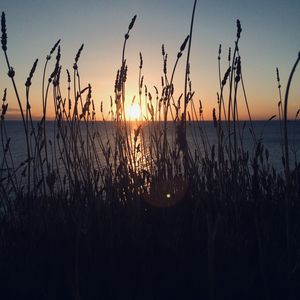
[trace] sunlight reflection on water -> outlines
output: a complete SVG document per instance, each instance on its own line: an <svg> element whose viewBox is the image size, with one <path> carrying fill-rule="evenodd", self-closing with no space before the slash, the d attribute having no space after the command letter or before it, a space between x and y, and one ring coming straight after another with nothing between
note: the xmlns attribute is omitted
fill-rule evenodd
<svg viewBox="0 0 300 300"><path fill-rule="evenodd" d="M150 149L149 144L155 147L155 141L153 135L154 130L159 130L163 127L156 123L144 126L142 123L130 122L128 124L129 142L132 153L132 162L136 168L149 168L149 160L147 159L152 151L151 155L155 158L156 152L160 149ZM271 164L278 170L282 170L282 151L279 122L275 121L270 122L266 127L266 122L256 121L254 126L257 137L260 138L265 147L269 150ZM201 131L198 129L205 130L209 145L217 144L217 139L216 130L213 126L213 122L202 122L201 124L191 123L187 128L187 142L193 155L195 151L200 152L200 155L204 153L204 146L201 140ZM16 166L26 159L26 150L24 133L21 121L6 121L7 130L7 134L11 139L10 147ZM300 122L290 122L289 127L290 163L294 165L298 155L300 144ZM114 131L115 125L109 122L105 123L98 122L95 125L100 137L103 139L104 145L109 143L112 149L114 146ZM247 125L243 135L243 145L245 150L249 151L250 157L255 152L253 141ZM54 122L47 122L47 136L48 140L55 141ZM174 127L170 121L167 128L168 142L172 145L174 142ZM97 143L96 152L102 164L105 164L105 162L102 151ZM0 150L0 157L3 157L3 148L1 145Z"/></svg>

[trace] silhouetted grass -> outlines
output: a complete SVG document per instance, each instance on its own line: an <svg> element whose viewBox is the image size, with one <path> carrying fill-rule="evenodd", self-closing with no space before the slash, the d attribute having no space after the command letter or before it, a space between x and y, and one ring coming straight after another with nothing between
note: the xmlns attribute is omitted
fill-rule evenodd
<svg viewBox="0 0 300 300"><path fill-rule="evenodd" d="M228 59L229 66L223 76L221 69L221 45L218 54L220 88L217 107L212 114L217 137L217 145L211 144L204 127L202 104L196 109L189 69L189 53L187 56L184 91L178 99L174 98L173 78L178 64L187 45L190 54L193 26L180 48L170 77L167 71L167 54L162 46L163 68L162 85L155 88L155 95L151 95L143 81L143 58L140 54L140 65L138 99L124 99L127 75L126 46L137 16L132 19L125 35L120 68L117 73L108 116L104 115L102 102L100 112L102 129L97 121L91 86L81 87L79 60L83 45L76 54L72 73L67 71L67 93L65 97L59 80L62 75L60 40L55 44L45 61L42 84L43 115L38 124L32 120L30 102L30 87L38 61L36 60L25 83L26 89L25 105L18 92L8 54L5 16L2 12L2 47L22 118L26 144L26 158L20 165L16 164L10 145L14 138L7 135L5 116L8 102L4 93L1 118L1 144L0 193L1 197L0 212L0 297L4 299L238 299L297 299L300 295L299 279L300 275L300 164L290 167L288 158L287 111L289 87L299 56L289 78L283 107L279 104L279 116L282 124L284 176L269 163L269 153L255 133L242 77L241 58L238 46L242 29L239 19L237 23L237 34L233 50ZM125 112L125 103L137 101L146 119L141 122L129 122ZM54 136L48 136L47 107L53 101L55 111ZM239 99L245 100L250 121L246 124L239 121ZM253 138L253 154L243 145L243 132L249 128ZM192 127L194 154L187 141L186 131L192 120L198 125ZM54 70L49 72L50 62L56 52ZM237 96L241 86L243 98ZM228 89L228 100L223 96Z"/></svg>

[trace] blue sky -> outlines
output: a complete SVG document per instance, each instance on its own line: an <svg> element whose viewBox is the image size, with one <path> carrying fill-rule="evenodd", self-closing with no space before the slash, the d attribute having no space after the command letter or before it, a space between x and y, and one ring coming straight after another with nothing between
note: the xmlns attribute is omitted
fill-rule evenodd
<svg viewBox="0 0 300 300"><path fill-rule="evenodd" d="M137 13L137 20L131 34L127 49L128 75L128 98L137 95L137 76L139 61L139 52L143 52L145 82L148 86L159 85L162 71L161 52L161 44L164 43L169 56L170 69L174 62L179 48L189 31L193 0L157 1L118 0L114 1L59 1L17 0L11 1L1 0L0 10L6 12L8 36L8 51L11 62L16 71L17 82L22 90L33 62L36 58L40 59L32 88L32 106L38 116L41 107L40 94L42 67L45 57L57 39L61 38L63 69L72 68L74 57L82 42L86 44L80 60L82 85L92 84L96 103L104 102L104 107L109 106L109 96L113 94L113 86L116 72L119 67L124 34L133 15ZM223 73L226 69L227 47L233 46L236 33L236 19L240 18L243 30L240 45L242 60L242 68L251 108L255 118L266 118L277 113L277 103L278 97L275 70L279 66L284 89L291 68L300 50L300 1L292 0L282 1L236 1L206 0L197 2L191 58L191 74L196 97L202 99L207 119L211 117L211 110L216 104L216 94L218 88L217 52L220 42L223 48ZM0 89L8 87L10 103L9 107L13 109L17 107L7 75L3 54L0 52ZM300 107L299 70L297 71L291 91L290 110L292 115ZM184 57L175 78L175 87L180 95L184 74Z"/></svg>

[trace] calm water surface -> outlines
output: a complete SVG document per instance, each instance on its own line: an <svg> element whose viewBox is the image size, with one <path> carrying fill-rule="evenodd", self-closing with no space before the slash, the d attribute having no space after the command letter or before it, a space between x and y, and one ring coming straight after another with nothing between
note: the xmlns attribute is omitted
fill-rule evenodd
<svg viewBox="0 0 300 300"><path fill-rule="evenodd" d="M268 122L260 121L255 121L253 124L256 137L261 140L264 145L269 151L270 161L278 171L282 171L282 152L280 128L280 121L274 121ZM217 139L216 130L213 125L213 122L203 122L199 123L193 122L187 126L187 140L192 153L194 153L197 144L199 150L204 151L204 147L200 136L205 136L208 140L210 145L217 144ZM16 166L26 159L26 147L24 131L22 122L18 121L6 121L7 136L11 138L10 146L15 162ZM290 151L290 161L292 166L299 157L300 139L300 121L290 121L288 127ZM242 130L244 123L240 122L241 133L243 136L243 142L245 150L249 151L250 157L255 150L252 136L249 129L251 123L247 122L242 133ZM109 122L105 124L101 122L97 122L96 124L98 132L105 137L106 135L105 127L108 132L112 133L114 124ZM54 122L49 121L47 124L47 139L52 141L55 139L54 134ZM171 121L168 125L168 138L172 140L173 127ZM2 163L3 153L3 147L1 144L0 151L0 160ZM144 131L146 135L148 131L146 127ZM101 152L98 148L97 151L99 150L99 155L102 156ZM37 126L38 122L34 122L35 126Z"/></svg>

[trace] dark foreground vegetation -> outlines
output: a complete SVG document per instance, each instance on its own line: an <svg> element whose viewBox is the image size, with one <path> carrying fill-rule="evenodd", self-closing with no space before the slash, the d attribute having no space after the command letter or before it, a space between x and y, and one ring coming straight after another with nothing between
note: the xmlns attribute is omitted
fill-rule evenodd
<svg viewBox="0 0 300 300"><path fill-rule="evenodd" d="M189 70L189 57L191 46L194 11L193 12L190 33L180 48L175 65L169 76L166 51L162 47L163 71L161 87L155 87L153 96L144 84L142 74L143 60L141 55L138 98L125 101L125 87L127 72L125 54L126 44L135 21L134 16L125 36L121 67L116 77L115 96L111 100L109 114L105 116L102 104L100 111L103 124L111 120L114 126L99 134L91 86L81 88L78 64L83 45L78 49L73 68L73 76L67 71L68 85L65 97L60 82L61 72L59 40L46 58L42 87L43 116L36 126L31 117L30 86L37 64L36 60L25 84L27 99L21 99L14 78L15 72L8 59L6 24L4 12L1 21L2 36L1 42L13 88L19 105L24 129L26 158L21 164L16 163L10 146L13 141L7 134L6 112L9 102L4 93L1 118L0 221L0 299L300 299L300 164L290 165L287 126L288 95L292 77L300 58L300 53L291 73L283 100L278 72L279 101L278 106L281 129L283 173L273 168L269 161L269 153L254 132L249 108L249 122L242 124L237 117L241 101L248 105L241 70L241 58L238 46L242 28L238 20L236 41L226 63L228 68L221 77L221 45L219 49L220 89L213 117L218 140L217 145L211 145L202 125L203 119L202 104L195 105ZM173 76L184 51L187 51L185 86L182 95L175 99ZM142 123L133 123L126 120L125 105L136 100L146 118ZM46 128L48 101L55 104L54 136L48 136ZM186 139L186 131L190 119L198 122L198 129L194 133L195 151L191 151ZM253 151L244 148L242 133L249 129L253 137ZM47 73L54 52L56 56L54 71ZM171 117L172 135L167 121Z"/></svg>

